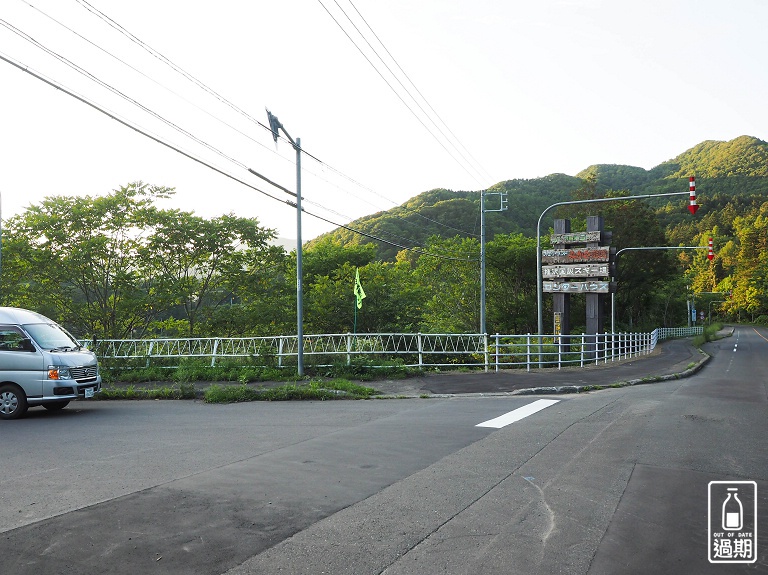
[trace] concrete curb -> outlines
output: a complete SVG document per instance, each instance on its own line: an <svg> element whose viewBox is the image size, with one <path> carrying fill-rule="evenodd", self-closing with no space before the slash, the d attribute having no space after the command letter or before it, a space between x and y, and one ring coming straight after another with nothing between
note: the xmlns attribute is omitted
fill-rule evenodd
<svg viewBox="0 0 768 575"><path fill-rule="evenodd" d="M712 357L698 347L699 352L703 357L692 366L680 372L624 381L618 381L610 384L596 385L572 385L537 387L514 390L507 392L485 393L445 394L429 394L428 398L477 397L511 396L516 395L548 395L582 393L601 390L661 382L686 378L695 374L701 370ZM729 333L722 335L729 338L733 333L733 327Z"/></svg>
<svg viewBox="0 0 768 575"><path fill-rule="evenodd" d="M655 376L651 376L640 379L636 379L604 385L589 385L575 386L569 385L557 387L541 387L516 390L505 395L529 395L552 394L580 393L612 388L616 388L674 380L689 377L695 374L701 370L711 358L711 356L698 347L699 354L704 355L696 364L681 372L670 374ZM727 329L720 332L718 339L732 336L735 329L732 325L729 331Z"/></svg>

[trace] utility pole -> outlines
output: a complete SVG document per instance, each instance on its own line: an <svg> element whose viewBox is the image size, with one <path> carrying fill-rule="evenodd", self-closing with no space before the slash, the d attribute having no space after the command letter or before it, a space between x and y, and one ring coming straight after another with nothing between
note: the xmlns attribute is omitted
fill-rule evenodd
<svg viewBox="0 0 768 575"><path fill-rule="evenodd" d="M302 276L302 230L301 215L302 211L301 202L301 140L297 137L295 141L285 129L276 116L267 109L269 124L276 144L279 136L277 131L281 129L296 151L296 202L297 224L297 261L296 282L297 304L297 375L302 378L304 374L304 367L303 352L304 348L303 331L303 299Z"/></svg>
<svg viewBox="0 0 768 575"><path fill-rule="evenodd" d="M507 210L507 192L493 192L481 191L480 196L481 219L480 260L481 271L480 284L480 333L485 336L487 331L486 326L486 252L485 248L486 240L486 225L485 212L499 212ZM500 202L498 209L485 209L485 195L498 195Z"/></svg>

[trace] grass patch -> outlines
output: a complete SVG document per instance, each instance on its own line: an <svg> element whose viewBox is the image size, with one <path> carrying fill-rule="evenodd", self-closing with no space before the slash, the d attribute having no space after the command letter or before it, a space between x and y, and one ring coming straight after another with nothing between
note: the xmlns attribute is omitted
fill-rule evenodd
<svg viewBox="0 0 768 575"><path fill-rule="evenodd" d="M723 327L722 323L714 323L710 325L705 327L702 334L694 337L693 344L698 347L708 342L713 341L717 339L717 334Z"/></svg>
<svg viewBox="0 0 768 575"><path fill-rule="evenodd" d="M178 366L144 366L138 365L102 366L102 374L105 384L120 382L130 383L171 382L178 384L187 384L195 382L238 382L242 384L264 382L298 382L302 379L298 375L295 367L250 366L237 362L226 363L222 362L221 365L211 366L198 359L184 359ZM350 365L340 364L324 367L306 366L306 372L310 377L364 381L373 381L377 379L403 379L407 377L424 375L423 369L405 367L400 360L386 361L378 361L377 368L365 363L361 360L354 360Z"/></svg>
<svg viewBox="0 0 768 575"><path fill-rule="evenodd" d="M158 399L193 399L197 396L194 387L195 386L182 384L177 386L164 386L157 388L137 388L133 385L122 387L104 387L101 392L96 397L101 400L135 400Z"/></svg>
<svg viewBox="0 0 768 575"><path fill-rule="evenodd" d="M297 383L268 388L262 387L250 387L244 384L237 386L229 386L213 385L205 391L204 401L208 403L232 403L254 401L322 400L345 399L367 399L382 393L372 388L365 387L344 379L335 379L328 381L312 381L305 383Z"/></svg>
<svg viewBox="0 0 768 575"><path fill-rule="evenodd" d="M596 391L604 389L604 386L600 385L587 385L582 388L582 391L587 392L592 391Z"/></svg>

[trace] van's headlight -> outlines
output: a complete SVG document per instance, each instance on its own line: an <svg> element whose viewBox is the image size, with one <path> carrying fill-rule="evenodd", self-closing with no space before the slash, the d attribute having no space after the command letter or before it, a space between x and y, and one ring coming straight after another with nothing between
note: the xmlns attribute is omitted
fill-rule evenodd
<svg viewBox="0 0 768 575"><path fill-rule="evenodd" d="M68 380L73 378L68 367L63 366L50 365L48 368L48 379L55 380Z"/></svg>

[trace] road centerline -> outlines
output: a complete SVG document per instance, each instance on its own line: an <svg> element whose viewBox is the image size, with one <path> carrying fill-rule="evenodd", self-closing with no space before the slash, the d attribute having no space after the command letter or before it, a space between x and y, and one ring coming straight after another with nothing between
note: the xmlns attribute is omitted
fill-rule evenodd
<svg viewBox="0 0 768 575"><path fill-rule="evenodd" d="M510 424L525 418L552 405L559 402L561 400L540 399L490 420L477 424L476 427L487 427L500 429Z"/></svg>

